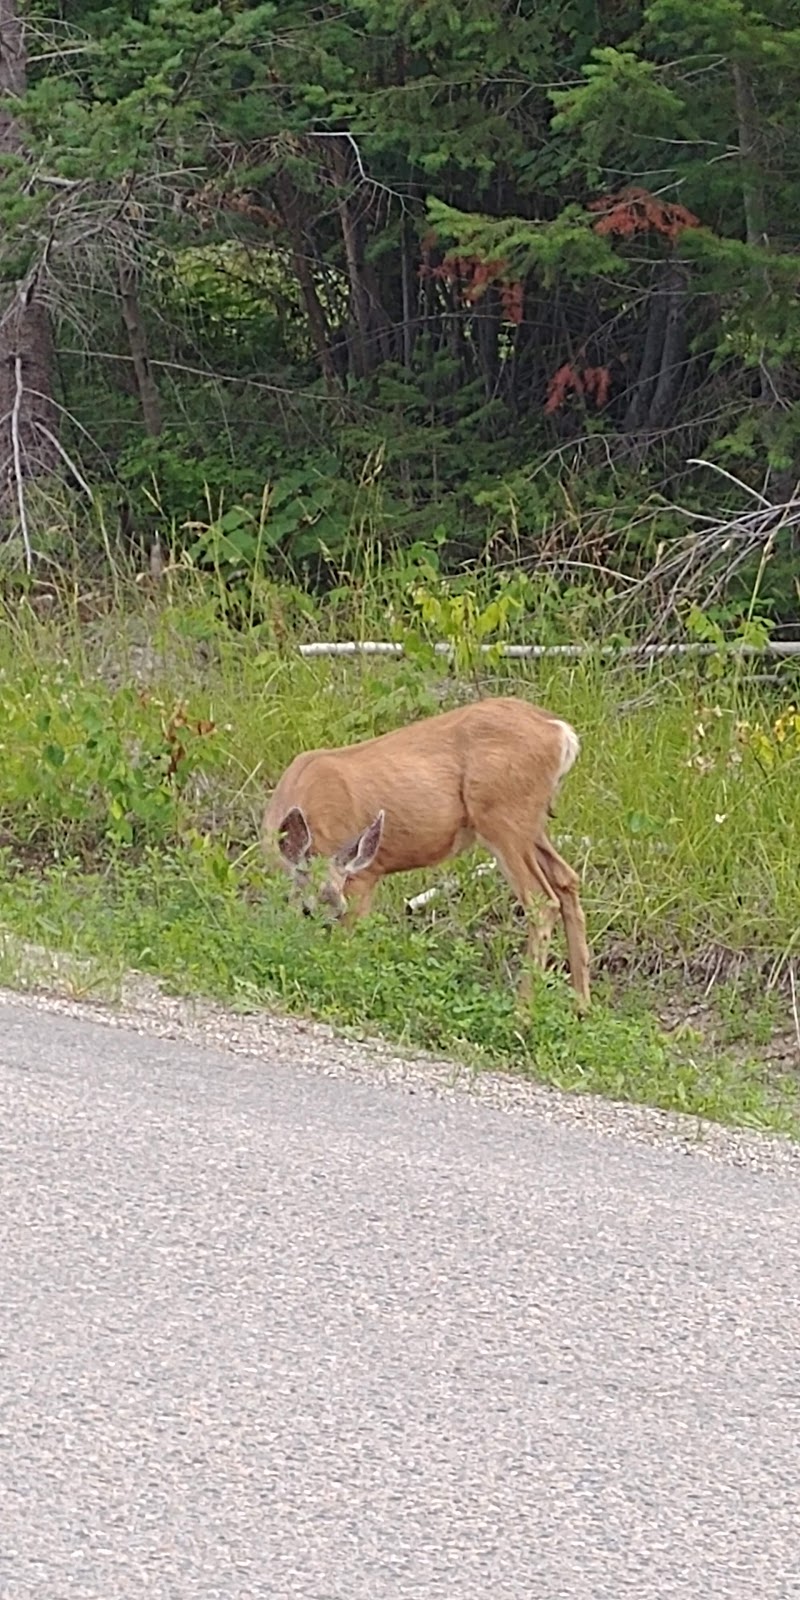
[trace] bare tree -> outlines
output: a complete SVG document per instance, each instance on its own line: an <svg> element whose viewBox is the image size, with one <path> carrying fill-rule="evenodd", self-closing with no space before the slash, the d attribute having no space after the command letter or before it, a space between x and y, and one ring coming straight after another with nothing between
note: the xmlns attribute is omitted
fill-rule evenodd
<svg viewBox="0 0 800 1600"><path fill-rule="evenodd" d="M19 527L23 538L28 566L32 560L25 508L25 480L49 474L58 466L57 413L52 394L53 343L48 311L42 295L43 279L47 269L47 248L45 240L24 276L5 285L0 302L0 537ZM28 82L25 31L17 0L0 0L0 162L14 161L23 170L26 143L14 107L24 96Z"/></svg>
<svg viewBox="0 0 800 1600"><path fill-rule="evenodd" d="M146 329L139 298L137 274L133 264L120 259L118 266L118 276L122 315L128 339L145 429L151 437L158 437L162 430L162 417L160 397L150 364Z"/></svg>
<svg viewBox="0 0 800 1600"><path fill-rule="evenodd" d="M742 177L742 195L747 244L764 252L770 245L767 217L766 182L769 158L758 108L752 71L744 62L735 59L732 69ZM762 347L759 361L760 395L765 437L768 441L782 413L790 409L790 401L785 394L787 374L778 360L769 361ZM781 470L769 472L772 497L781 501L795 498L798 462L794 460ZM769 272L765 266L755 276L761 278L763 300L768 304L773 292Z"/></svg>

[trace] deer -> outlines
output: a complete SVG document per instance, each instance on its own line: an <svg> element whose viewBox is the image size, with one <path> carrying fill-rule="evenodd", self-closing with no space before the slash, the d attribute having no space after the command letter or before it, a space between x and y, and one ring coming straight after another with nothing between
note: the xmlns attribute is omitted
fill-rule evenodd
<svg viewBox="0 0 800 1600"><path fill-rule="evenodd" d="M552 934L560 917L564 923L571 983L581 1012L590 1004L589 957L578 875L559 854L545 832L559 785L579 757L579 737L568 722L517 697L483 698L351 745L309 750L296 755L279 779L263 813L262 840L268 861L288 874L305 915L323 908L346 927L368 914L379 883L389 875L434 866L481 843L494 858L527 918L527 963L519 989L520 1001L530 1001L532 968L545 969ZM316 897L311 888L313 858L325 857L324 881Z"/></svg>

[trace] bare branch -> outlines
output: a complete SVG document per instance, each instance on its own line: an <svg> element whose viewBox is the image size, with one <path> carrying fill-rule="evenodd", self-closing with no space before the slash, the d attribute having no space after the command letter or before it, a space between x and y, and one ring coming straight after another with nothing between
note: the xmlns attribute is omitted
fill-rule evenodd
<svg viewBox="0 0 800 1600"><path fill-rule="evenodd" d="M759 501L764 508L771 508L771 503L766 497L729 471L718 464L702 458L689 458L687 465L699 466L707 468L718 473L743 491Z"/></svg>
<svg viewBox="0 0 800 1600"><path fill-rule="evenodd" d="M404 213L408 208L408 199L400 190L390 187L372 176L365 168L359 145L353 133L347 130L312 130L307 133L308 138L327 141L332 140L343 140L349 145L354 157L359 177L363 183L376 193L382 193L397 201Z"/></svg>
<svg viewBox="0 0 800 1600"><path fill-rule="evenodd" d="M37 420L36 429L45 435L60 456L80 487L86 495L91 504L94 499L93 493L85 478L73 459L59 440L43 422Z"/></svg>
<svg viewBox="0 0 800 1600"><path fill-rule="evenodd" d="M20 434L20 418L24 393L22 356L16 355L14 361L15 395L11 418L11 430L15 479L20 522L20 530L24 548L26 573L31 573L33 565L33 557L28 525L23 474Z"/></svg>

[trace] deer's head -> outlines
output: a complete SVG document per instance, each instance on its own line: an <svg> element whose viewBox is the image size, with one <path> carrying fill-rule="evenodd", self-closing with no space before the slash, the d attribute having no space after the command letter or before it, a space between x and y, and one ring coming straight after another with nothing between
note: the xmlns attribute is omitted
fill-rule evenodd
<svg viewBox="0 0 800 1600"><path fill-rule="evenodd" d="M277 829L277 842L281 863L290 876L300 898L304 914L313 915L321 904L337 919L347 910L346 888L349 880L372 865L380 847L383 833L385 814L382 809L370 824L357 836L341 845L327 859L327 871L320 886L316 891L312 879L312 863L315 856L321 854L315 848L312 832L301 808L295 805L284 816Z"/></svg>

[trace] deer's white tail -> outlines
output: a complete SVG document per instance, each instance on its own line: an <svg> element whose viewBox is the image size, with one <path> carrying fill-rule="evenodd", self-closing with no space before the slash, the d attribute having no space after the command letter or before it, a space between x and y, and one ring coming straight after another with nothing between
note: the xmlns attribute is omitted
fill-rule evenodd
<svg viewBox="0 0 800 1600"><path fill-rule="evenodd" d="M580 752L580 740L573 727L568 723L560 719L554 719L562 735L562 746L561 761L558 776L560 780L569 772L575 763Z"/></svg>

